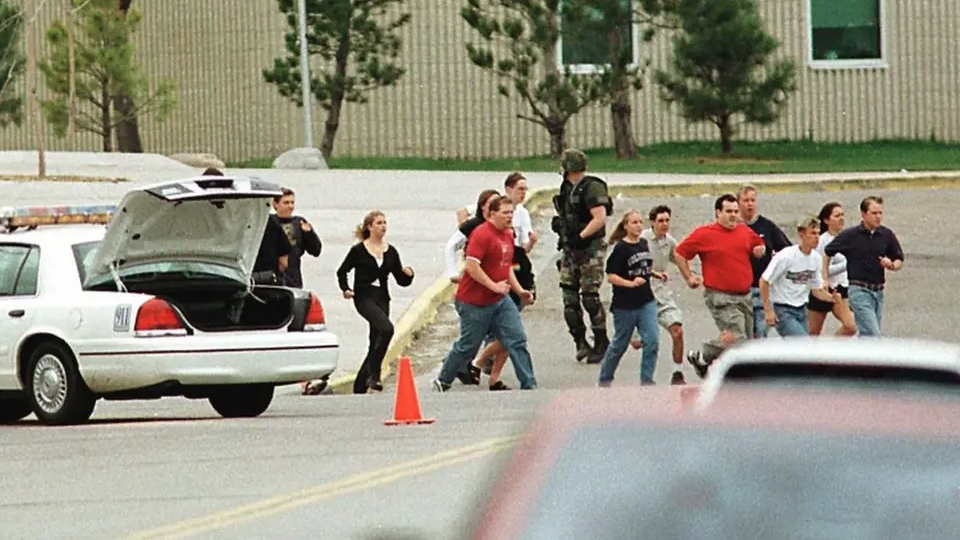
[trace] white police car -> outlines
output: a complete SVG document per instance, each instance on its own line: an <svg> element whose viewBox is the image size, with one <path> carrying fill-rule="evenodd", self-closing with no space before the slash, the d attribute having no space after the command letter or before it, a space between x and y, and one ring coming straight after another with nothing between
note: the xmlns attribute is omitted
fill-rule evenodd
<svg viewBox="0 0 960 540"><path fill-rule="evenodd" d="M338 364L339 338L327 329L321 301L309 291L254 284L251 276L273 197L282 194L278 186L257 180L225 177L199 177L147 186L129 192L117 207L91 206L0 209L0 222L9 234L0 235L0 422L16 422L32 413L47 424L83 423L91 416L97 399L148 399L170 396L207 399L223 417L255 417L267 410L276 386L329 376Z"/></svg>

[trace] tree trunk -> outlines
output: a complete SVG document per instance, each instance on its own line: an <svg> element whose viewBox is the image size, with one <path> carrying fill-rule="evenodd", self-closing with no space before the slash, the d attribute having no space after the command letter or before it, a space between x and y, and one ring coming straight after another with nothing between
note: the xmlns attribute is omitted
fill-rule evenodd
<svg viewBox="0 0 960 540"><path fill-rule="evenodd" d="M632 107L630 101L630 92L626 89L621 89L617 94L610 106L614 140L616 159L636 159L637 155L637 150L635 141L632 130Z"/></svg>
<svg viewBox="0 0 960 540"><path fill-rule="evenodd" d="M113 152L112 138L113 130L112 128L113 124L111 116L111 99L109 91L105 82L101 82L101 120L102 152Z"/></svg>
<svg viewBox="0 0 960 540"><path fill-rule="evenodd" d="M113 106L118 118L116 129L119 152L138 153L143 152L136 109L136 105L130 97L121 91L114 97ZM119 0L118 6L121 16L125 17L130 8L133 0Z"/></svg>
<svg viewBox="0 0 960 540"><path fill-rule="evenodd" d="M622 65L624 58L621 53L624 46L622 33L618 27L608 32L607 37L608 53L614 75L619 78L621 87L616 89L610 105L611 118L614 138L615 155L617 159L633 159L637 157L636 145L632 131L632 110L629 86L625 86L628 66Z"/></svg>
<svg viewBox="0 0 960 540"><path fill-rule="evenodd" d="M722 151L723 155L730 155L732 151L732 146L733 128L731 123L731 119L729 115L721 116L718 126L720 130Z"/></svg>
<svg viewBox="0 0 960 540"><path fill-rule="evenodd" d="M348 27L341 36L335 56L335 83L330 96L330 106L325 123L324 133L320 149L326 159L333 154L336 135L338 130L340 117L345 95L344 84L347 74L347 68L350 50L350 35Z"/></svg>
<svg viewBox="0 0 960 540"><path fill-rule="evenodd" d="M550 148L551 156L558 159L566 148L566 123L564 122L555 121L547 127L550 137Z"/></svg>

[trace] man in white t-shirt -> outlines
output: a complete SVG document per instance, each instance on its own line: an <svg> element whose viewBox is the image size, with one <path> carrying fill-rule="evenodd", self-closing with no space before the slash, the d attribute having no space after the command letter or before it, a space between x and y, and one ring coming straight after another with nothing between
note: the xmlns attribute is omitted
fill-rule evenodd
<svg viewBox="0 0 960 540"><path fill-rule="evenodd" d="M809 294L825 302L834 302L839 300L839 293L830 294L822 275L822 256L816 249L819 242L819 220L814 217L802 219L797 225L799 243L781 250L775 254L759 280L759 286L766 324L776 328L778 334L783 337L808 335L807 312L807 304Z"/></svg>
<svg viewBox="0 0 960 540"><path fill-rule="evenodd" d="M526 180L522 173L514 172L507 177L504 183L504 193L514 204L514 212L513 227L516 246L521 247L528 253L537 242L537 235L532 224L532 219L528 210L523 206L528 189ZM476 212L476 204L470 204L457 209L457 221L460 226Z"/></svg>

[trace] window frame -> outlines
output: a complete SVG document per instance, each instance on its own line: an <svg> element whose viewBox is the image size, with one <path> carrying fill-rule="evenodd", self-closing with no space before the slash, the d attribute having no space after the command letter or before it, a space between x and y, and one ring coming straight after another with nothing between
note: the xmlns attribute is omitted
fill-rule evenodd
<svg viewBox="0 0 960 540"><path fill-rule="evenodd" d="M880 59L849 59L827 60L814 59L813 54L814 45L813 30L813 17L812 0L805 0L806 46L807 65L812 69L819 70L881 69L888 69L887 33L886 0L877 0L879 7L879 23Z"/></svg>
<svg viewBox="0 0 960 540"><path fill-rule="evenodd" d="M561 73L565 72L569 68L571 74L576 75L590 75L604 72L610 68L610 63L584 64L565 64L563 57L563 43L562 28L563 24L562 1L557 15L558 19L558 28L561 30L555 45L555 53L557 66ZM635 22L631 25L632 51L632 60L628 67L630 69L637 69L641 64L641 58L640 49L642 45L641 34L642 29L639 23ZM635 10L637 0L629 0L632 9Z"/></svg>
<svg viewBox="0 0 960 540"><path fill-rule="evenodd" d="M40 245L15 242L0 242L0 247L10 247L25 248L27 251L20 264L14 281L11 294L5 294L0 290L0 299L25 298L35 298L39 296L41 291L40 275L42 252ZM17 294L23 272L31 255L35 250L37 254L37 279L36 290L30 294Z"/></svg>

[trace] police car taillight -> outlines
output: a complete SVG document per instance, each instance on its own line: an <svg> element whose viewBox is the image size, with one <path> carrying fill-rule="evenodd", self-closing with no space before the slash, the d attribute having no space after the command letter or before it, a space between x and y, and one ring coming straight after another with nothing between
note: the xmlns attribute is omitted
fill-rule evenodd
<svg viewBox="0 0 960 540"><path fill-rule="evenodd" d="M321 303L318 297L311 293L310 296L310 304L304 323L304 331L317 331L325 329L325 314Z"/></svg>
<svg viewBox="0 0 960 540"><path fill-rule="evenodd" d="M178 315L169 302L155 298L144 303L138 310L134 328L135 335L139 337L151 337L187 335L187 331Z"/></svg>

